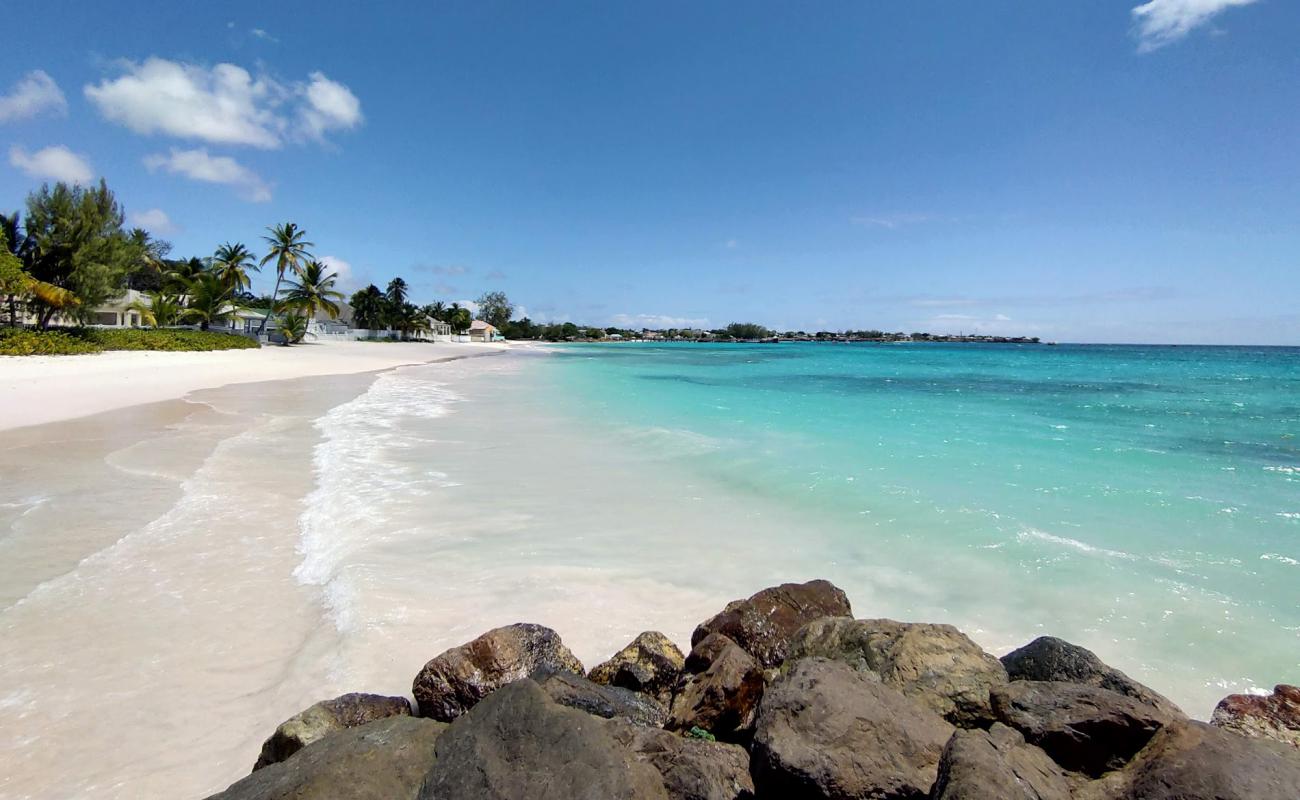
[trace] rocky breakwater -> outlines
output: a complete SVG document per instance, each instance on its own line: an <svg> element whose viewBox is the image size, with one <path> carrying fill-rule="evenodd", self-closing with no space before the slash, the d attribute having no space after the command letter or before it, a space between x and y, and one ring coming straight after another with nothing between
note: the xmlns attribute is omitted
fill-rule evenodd
<svg viewBox="0 0 1300 800"><path fill-rule="evenodd" d="M433 658L414 679L415 716L400 698L356 694L324 701L290 718L268 740L253 772L212 800L417 800L591 798L702 800L789 798L936 800L1295 800L1300 797L1300 691L1284 684L1270 697L1232 696L1221 702L1210 725L1188 719L1174 704L1076 645L1045 636L997 660L952 626L854 618L845 593L824 580L773 587L731 604L696 629L687 655L660 633L646 632L588 674L554 630L526 623L499 628Z"/></svg>

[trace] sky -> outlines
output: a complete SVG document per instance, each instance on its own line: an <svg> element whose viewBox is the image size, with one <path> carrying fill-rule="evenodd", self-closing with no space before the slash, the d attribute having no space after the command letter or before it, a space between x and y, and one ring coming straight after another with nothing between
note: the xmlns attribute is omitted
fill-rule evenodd
<svg viewBox="0 0 1300 800"><path fill-rule="evenodd" d="M470 300L487 290L502 289L531 318L629 327L716 326L751 320L782 330L863 329L1032 335L1055 341L1300 344L1300 3L1278 0L843 2L441 3L171 2L49 2L0 49L0 209L15 211L42 181L107 179L131 222L173 243L173 256L208 255L223 241L241 241L260 251L266 226L294 220L350 290L402 275L419 302Z"/></svg>

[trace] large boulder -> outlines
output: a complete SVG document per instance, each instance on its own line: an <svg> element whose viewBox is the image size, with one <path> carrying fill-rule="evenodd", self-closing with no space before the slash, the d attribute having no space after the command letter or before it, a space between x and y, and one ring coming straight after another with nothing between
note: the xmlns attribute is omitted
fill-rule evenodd
<svg viewBox="0 0 1300 800"><path fill-rule="evenodd" d="M1222 731L1203 723L1181 720L1166 726L1157 734L1124 774L1126 789L1120 796L1126 800L1295 800L1300 797L1300 760L1287 746L1265 740L1247 738Z"/></svg>
<svg viewBox="0 0 1300 800"><path fill-rule="evenodd" d="M663 634L656 631L648 631L640 634L629 644L607 661L593 668L588 677L595 683L620 687L654 696L662 701L669 701L673 688L681 675L684 665L684 656L678 647Z"/></svg>
<svg viewBox="0 0 1300 800"><path fill-rule="evenodd" d="M1272 695L1261 696L1236 694L1227 696L1218 703L1211 716L1211 725L1245 736L1276 740L1300 750L1300 687L1289 685L1277 685Z"/></svg>
<svg viewBox="0 0 1300 800"><path fill-rule="evenodd" d="M1026 743L1021 733L999 723L993 723L989 730L958 730L947 743L939 764L937 778L930 795L935 800L1071 800L1071 782L1063 772L1041 749Z"/></svg>
<svg viewBox="0 0 1300 800"><path fill-rule="evenodd" d="M751 767L760 796L839 799L856 798L925 798L935 780L939 759L954 728L937 714L909 699L871 675L837 661L815 658L798 661L768 688L761 705L753 741Z"/></svg>
<svg viewBox="0 0 1300 800"><path fill-rule="evenodd" d="M886 684L939 714L955 725L970 727L986 725L991 721L990 689L1008 682L1003 665L953 626L927 623L904 623L886 619L827 618L813 621L801 628L791 643L789 660L818 656L842 661L857 669L873 672Z"/></svg>
<svg viewBox="0 0 1300 800"><path fill-rule="evenodd" d="M410 702L405 698L361 693L349 693L333 699L318 702L280 724L263 745L254 770L285 760L305 746L331 733L365 724L386 717L411 714Z"/></svg>
<svg viewBox="0 0 1300 800"><path fill-rule="evenodd" d="M470 642L448 650L428 662L414 680L412 690L422 716L449 722L464 713L487 695L500 687L528 676L540 670L561 671L583 674L583 666L565 645L554 630L537 624L519 623L491 630Z"/></svg>
<svg viewBox="0 0 1300 800"><path fill-rule="evenodd" d="M663 730L612 722L608 727L611 737L657 769L662 776L668 796L674 800L748 800L754 796L754 786L749 771L749 753L740 746L676 735Z"/></svg>
<svg viewBox="0 0 1300 800"><path fill-rule="evenodd" d="M667 711L662 705L652 698L624 688L597 684L580 676L565 672L538 672L531 677L557 703L608 719L623 719L639 725L662 727L667 717Z"/></svg>
<svg viewBox="0 0 1300 800"><path fill-rule="evenodd" d="M415 800L426 771L434 761L436 740L449 726L432 720L403 716L393 716L348 729L334 732L304 747L286 760L259 769L208 800Z"/></svg>
<svg viewBox="0 0 1300 800"><path fill-rule="evenodd" d="M497 690L450 726L437 745L436 758L418 794L419 800L637 800L666 800L668 796L660 773L611 736L606 721L556 703L532 680L524 679Z"/></svg>
<svg viewBox="0 0 1300 800"><path fill-rule="evenodd" d="M749 738L758 704L765 687L763 670L754 658L726 636L714 634L707 637L696 646L687 660L688 669L693 673L684 678L674 696L666 727L671 730L687 730L698 727L710 732L720 739L743 742Z"/></svg>
<svg viewBox="0 0 1300 800"><path fill-rule="evenodd" d="M1171 701L1102 661L1090 650L1055 637L1043 636L1000 658L1010 680L1054 681L1074 683L1107 689L1151 705L1170 715L1182 715L1181 710Z"/></svg>
<svg viewBox="0 0 1300 800"><path fill-rule="evenodd" d="M787 656L790 640L801 627L811 621L826 616L852 616L851 608L845 592L824 579L800 584L789 583L765 589L747 599L732 601L717 615L697 627L691 638L692 649L710 634L724 634L748 652L765 668L779 667Z"/></svg>
<svg viewBox="0 0 1300 800"><path fill-rule="evenodd" d="M1146 745L1162 726L1181 717L1172 717L1148 704L1106 689L1065 682L1017 681L992 689L992 710L999 721L1019 731L1027 741L1041 748L1060 766L1095 778L1108 771L1121 768Z"/></svg>

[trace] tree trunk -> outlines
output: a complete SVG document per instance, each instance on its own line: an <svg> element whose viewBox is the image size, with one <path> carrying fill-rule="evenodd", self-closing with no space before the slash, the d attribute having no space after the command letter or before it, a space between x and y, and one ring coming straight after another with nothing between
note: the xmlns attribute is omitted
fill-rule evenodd
<svg viewBox="0 0 1300 800"><path fill-rule="evenodd" d="M277 280L272 294L271 305L263 319L259 325L257 332L257 336L261 336L264 332L270 315L274 312L276 301L278 297L278 292L283 276L283 271L279 271L277 275Z"/></svg>

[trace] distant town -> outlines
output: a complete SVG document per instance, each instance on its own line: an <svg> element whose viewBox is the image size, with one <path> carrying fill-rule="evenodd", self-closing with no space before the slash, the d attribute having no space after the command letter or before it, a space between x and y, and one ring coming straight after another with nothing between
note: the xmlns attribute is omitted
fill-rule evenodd
<svg viewBox="0 0 1300 800"><path fill-rule="evenodd" d="M926 332L890 332L874 330L818 331L775 331L754 323L734 323L723 328L713 329L694 328L639 329L584 327L569 323L549 325L533 335L518 338L539 338L554 341L594 342L645 341L772 343L785 342L875 343L906 343L910 342L1040 344L1040 337L984 335L980 334L934 334Z"/></svg>

